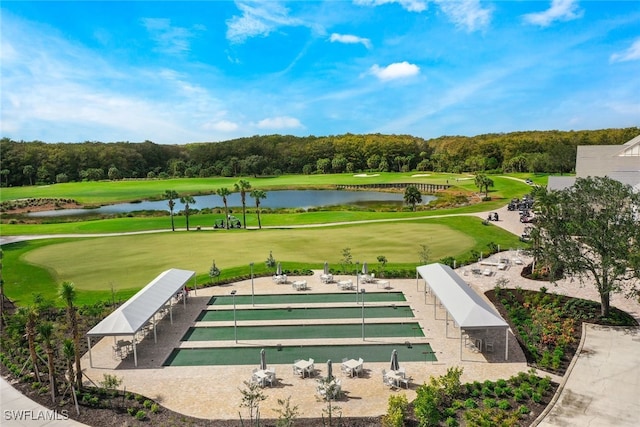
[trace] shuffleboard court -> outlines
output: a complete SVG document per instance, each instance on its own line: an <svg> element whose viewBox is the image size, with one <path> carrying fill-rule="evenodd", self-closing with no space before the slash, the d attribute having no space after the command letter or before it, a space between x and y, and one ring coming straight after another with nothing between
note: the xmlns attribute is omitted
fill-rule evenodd
<svg viewBox="0 0 640 427"><path fill-rule="evenodd" d="M190 327L181 341L210 341L233 340L237 331L237 340L272 340L305 339L346 338L357 338L362 336L362 324L357 322L352 324L340 324L324 325L320 324L302 325L237 326L213 327ZM365 325L365 336L373 338L392 337L416 337L424 335L419 323L415 322L407 323L378 323Z"/></svg>
<svg viewBox="0 0 640 427"><path fill-rule="evenodd" d="M389 362L392 350L396 349L400 363L407 362L432 362L437 360L430 344L413 344L408 346L404 343L374 345L370 344L354 345L310 346L289 346L285 345L277 347L273 346L264 347L268 365L291 364L297 359L315 359L316 368L330 359L336 362L346 358L364 358L366 368L366 363ZM174 349L163 365L168 366L196 366L219 365L258 365L260 360L260 351L262 347L225 347L223 348L194 348Z"/></svg>
<svg viewBox="0 0 640 427"><path fill-rule="evenodd" d="M324 307L302 308L291 308L289 307L269 309L239 309L235 310L236 320L241 321L272 320L319 319L350 319L362 317L362 307ZM396 318L414 317L413 312L409 306L377 306L373 307L366 307L364 311L365 318ZM230 321L234 320L234 310L208 310L202 311L196 320L199 321Z"/></svg>
<svg viewBox="0 0 640 427"><path fill-rule="evenodd" d="M254 303L259 305L268 304L294 304L327 303L344 303L351 302L356 303L356 297L355 292L345 292L343 293L323 293L285 294L253 295L236 295L235 297L235 303L239 305L250 304ZM367 292L365 298L365 302L393 302L406 301L404 294L401 292ZM230 294L223 296L213 296L208 303L208 305L233 305L234 299Z"/></svg>

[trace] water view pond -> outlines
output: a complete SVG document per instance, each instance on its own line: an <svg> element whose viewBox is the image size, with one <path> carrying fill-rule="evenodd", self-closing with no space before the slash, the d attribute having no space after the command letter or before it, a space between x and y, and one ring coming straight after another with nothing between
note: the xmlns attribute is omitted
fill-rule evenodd
<svg viewBox="0 0 640 427"><path fill-rule="evenodd" d="M261 200L260 208L299 208L306 209L325 206L352 205L363 206L382 203L399 205L403 204L403 193L368 191L320 190L282 190L266 192L267 198ZM108 205L93 209L75 209L55 210L29 213L30 217L46 217L69 216L96 214L119 214L145 210L168 211L167 200L161 201L144 201L136 203L121 203ZM193 209L220 208L224 206L221 197L216 195L207 195L205 196L195 196L196 203L189 206ZM228 207L236 207L242 205L239 193L234 193L227 197ZM246 203L248 207L255 207L255 200L247 194ZM435 199L435 196L423 195L423 203L426 204ZM184 206L176 199L175 212L183 210Z"/></svg>

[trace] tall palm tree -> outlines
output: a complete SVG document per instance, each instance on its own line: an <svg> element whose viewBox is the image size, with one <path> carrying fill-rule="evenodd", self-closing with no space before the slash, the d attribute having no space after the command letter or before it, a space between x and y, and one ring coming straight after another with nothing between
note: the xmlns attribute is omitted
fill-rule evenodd
<svg viewBox="0 0 640 427"><path fill-rule="evenodd" d="M180 202L185 205L185 210L186 226L188 232L189 230L189 220L190 208L190 204L195 204L196 200L191 196L189 195L185 195L187 196L180 197Z"/></svg>
<svg viewBox="0 0 640 427"><path fill-rule="evenodd" d="M54 348L52 344L53 332L54 328L52 323L47 321L39 324L38 323L37 330L42 340L43 345L47 354L47 360L49 375L49 383L52 401L54 403L57 395L57 389L55 377L54 352Z"/></svg>
<svg viewBox="0 0 640 427"><path fill-rule="evenodd" d="M28 306L20 309L21 313L25 319L25 334L27 339L29 352L35 376L37 381L41 383L41 378L38 366L38 360L35 343L36 331L36 327L39 317L39 310L34 306Z"/></svg>
<svg viewBox="0 0 640 427"><path fill-rule="evenodd" d="M174 199L177 199L179 196L177 192L173 190L166 190L164 194L164 198L168 200L168 204L170 212L172 231L175 231L174 220L174 211L175 203Z"/></svg>
<svg viewBox="0 0 640 427"><path fill-rule="evenodd" d="M80 338L76 308L74 304L77 295L75 287L72 282L63 282L60 286L58 292L59 297L66 303L67 321L71 332L73 341L75 348L75 370L76 378L75 378L77 390L82 389L82 375L79 345Z"/></svg>
<svg viewBox="0 0 640 427"><path fill-rule="evenodd" d="M494 186L494 183L492 179L483 174L477 174L475 177L474 182L475 184L478 188L481 194L482 193L484 188L484 193L486 198L488 195L489 188Z"/></svg>
<svg viewBox="0 0 640 427"><path fill-rule="evenodd" d="M266 194L263 190L255 189L251 191L250 196L255 199L256 208L258 220L259 228L261 229L260 208L260 199L264 199L268 196Z"/></svg>
<svg viewBox="0 0 640 427"><path fill-rule="evenodd" d="M246 228L246 192L251 188L251 184L245 180L240 180L234 184L235 190L240 192L243 212L243 228L247 229Z"/></svg>
<svg viewBox="0 0 640 427"><path fill-rule="evenodd" d="M412 209L415 213L416 209L416 204L421 203L422 201L422 196L419 190L414 186L409 186L405 189L404 198L404 202L412 206Z"/></svg>
<svg viewBox="0 0 640 427"><path fill-rule="evenodd" d="M229 215L228 211L227 198L231 193L229 189L224 187L223 188L219 188L216 192L223 200L225 211L225 228L229 230Z"/></svg>

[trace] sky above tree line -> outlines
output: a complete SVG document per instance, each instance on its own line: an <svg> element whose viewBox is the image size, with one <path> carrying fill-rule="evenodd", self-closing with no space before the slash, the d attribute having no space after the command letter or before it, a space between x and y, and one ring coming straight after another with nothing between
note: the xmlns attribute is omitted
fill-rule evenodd
<svg viewBox="0 0 640 427"><path fill-rule="evenodd" d="M640 126L640 1L546 1L410 0L256 1L93 1L6 1L0 4L1 137L49 142L116 141L178 143L225 140L252 135L279 134L328 136L349 133L409 134L425 138L530 130L578 130Z"/></svg>

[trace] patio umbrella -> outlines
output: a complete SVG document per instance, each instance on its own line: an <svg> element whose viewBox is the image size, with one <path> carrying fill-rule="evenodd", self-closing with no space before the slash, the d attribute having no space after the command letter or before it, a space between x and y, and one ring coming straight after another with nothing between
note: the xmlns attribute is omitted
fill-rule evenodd
<svg viewBox="0 0 640 427"><path fill-rule="evenodd" d="M364 274L368 274L368 266L367 262L364 262L362 268L362 273Z"/></svg>
<svg viewBox="0 0 640 427"><path fill-rule="evenodd" d="M282 267L280 262L278 262L277 265L277 270L276 274L280 276L281 274L282 276Z"/></svg>
<svg viewBox="0 0 640 427"><path fill-rule="evenodd" d="M260 368L261 370L265 370L267 369L266 358L265 350L263 349L261 349L260 354Z"/></svg>
<svg viewBox="0 0 640 427"><path fill-rule="evenodd" d="M333 379L332 370L332 362L329 358L329 360L327 360L327 380L330 381Z"/></svg>
<svg viewBox="0 0 640 427"><path fill-rule="evenodd" d="M398 357L396 349L394 349L391 355L390 370L395 371L399 370L399 366Z"/></svg>
<svg viewBox="0 0 640 427"><path fill-rule="evenodd" d="M329 266L328 262L325 262L324 265L324 273L325 275L329 274Z"/></svg>

